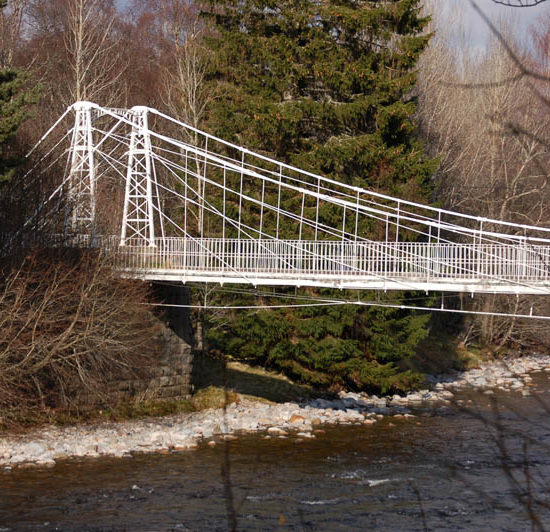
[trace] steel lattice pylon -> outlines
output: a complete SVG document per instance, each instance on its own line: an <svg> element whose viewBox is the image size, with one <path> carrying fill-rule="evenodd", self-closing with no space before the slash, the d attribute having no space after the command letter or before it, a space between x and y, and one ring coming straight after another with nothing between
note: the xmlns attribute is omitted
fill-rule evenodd
<svg viewBox="0 0 550 532"><path fill-rule="evenodd" d="M66 210L65 227L66 232L74 233L85 232L90 233L94 232L96 208L96 193L95 189L96 181L92 121L92 114L93 104L86 102L80 102L74 106L75 114L75 123L72 136L70 172L68 182L67 206Z"/></svg>
<svg viewBox="0 0 550 532"><path fill-rule="evenodd" d="M124 246L132 242L142 245L144 241L150 246L155 246L155 233L153 213L152 174L153 169L151 158L151 143L148 125L148 107L133 107L132 112L132 118L133 124L128 155L128 166L127 170L124 208L120 244Z"/></svg>

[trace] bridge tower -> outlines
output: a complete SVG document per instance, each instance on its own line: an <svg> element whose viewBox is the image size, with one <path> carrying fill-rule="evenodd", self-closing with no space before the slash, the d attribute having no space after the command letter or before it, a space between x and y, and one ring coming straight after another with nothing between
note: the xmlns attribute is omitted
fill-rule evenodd
<svg viewBox="0 0 550 532"><path fill-rule="evenodd" d="M65 231L74 234L80 233L85 234L93 234L94 230L96 210L96 171L95 166L92 121L92 112L95 107L91 102L76 102L73 107L75 114L75 122L72 137L70 170L68 182L68 193L65 220Z"/></svg>
<svg viewBox="0 0 550 532"><path fill-rule="evenodd" d="M132 108L131 116L133 122L128 155L128 162L123 216L120 245L124 246L130 244L155 246L155 231L153 211L153 183L152 174L154 170L152 162L150 134L148 124L148 107L137 106Z"/></svg>

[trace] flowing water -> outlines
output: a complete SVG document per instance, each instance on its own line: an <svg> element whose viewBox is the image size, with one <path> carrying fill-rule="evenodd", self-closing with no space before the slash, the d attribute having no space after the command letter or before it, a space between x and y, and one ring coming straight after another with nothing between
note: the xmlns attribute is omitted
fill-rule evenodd
<svg viewBox="0 0 550 532"><path fill-rule="evenodd" d="M0 531L23 530L228 530L228 514L233 512L238 530L320 530L325 531L380 530L519 531L550 527L550 415L550 385L543 375L536 378L537 393L524 399L518 394L462 394L462 399L475 399L479 406L465 411L452 408L431 413L419 411L415 419L386 419L373 426L349 426L328 429L316 439L297 444L293 438L264 440L262 435L245 436L214 448L205 445L196 451L167 455L141 455L133 458L69 461L49 469L0 472ZM499 409L490 406L493 396Z"/></svg>

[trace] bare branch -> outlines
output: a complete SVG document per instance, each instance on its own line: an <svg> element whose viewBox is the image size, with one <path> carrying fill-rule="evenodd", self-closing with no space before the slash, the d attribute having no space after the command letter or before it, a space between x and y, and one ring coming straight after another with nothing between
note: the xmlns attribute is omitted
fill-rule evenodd
<svg viewBox="0 0 550 532"><path fill-rule="evenodd" d="M550 77L531 70L526 67L522 59L519 58L510 45L507 40L488 17L477 4L476 0L468 0L473 8L479 15L503 48L510 58L521 74L538 80L549 81Z"/></svg>
<svg viewBox="0 0 550 532"><path fill-rule="evenodd" d="M436 183L438 197L447 206L489 217L546 225L550 222L549 192L550 144L547 133L548 129L547 111L550 104L546 96L547 90L540 81L528 76L529 64L514 52L510 37L511 31L504 20L495 30L500 38L494 37L487 53L480 57L472 57L468 50L468 35L464 37L463 55L456 43L456 20L462 20L461 13L455 14L450 20L435 19L435 35L429 48L421 59L418 82L419 96L418 116L422 133L427 142L430 154L440 160ZM471 319L468 335L493 345L528 345L532 342L550 343L550 338L544 331L527 328L523 322L484 317ZM539 308L546 303L527 298L519 299L482 295L469 303L479 309L525 310L529 313L531 305ZM541 84L540 92L535 84Z"/></svg>
<svg viewBox="0 0 550 532"><path fill-rule="evenodd" d="M30 253L19 267L10 271L10 265L4 265L0 293L0 415L7 418L13 406L19 411L50 406L66 406L77 400L83 390L92 397L99 398L106 392L109 383L116 375L128 378L139 375L140 368L145 369L154 350L152 344L154 322L141 302L145 301L147 292L146 286L116 279L103 258L92 255L79 255L74 250L57 253L39 251Z"/></svg>
<svg viewBox="0 0 550 532"><path fill-rule="evenodd" d="M548 0L492 0L493 3L511 7L525 8L526 7L534 7L547 1Z"/></svg>

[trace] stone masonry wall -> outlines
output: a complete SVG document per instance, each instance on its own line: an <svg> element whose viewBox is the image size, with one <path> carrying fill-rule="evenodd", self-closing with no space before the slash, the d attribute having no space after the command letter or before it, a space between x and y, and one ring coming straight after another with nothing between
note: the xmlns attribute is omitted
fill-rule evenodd
<svg viewBox="0 0 550 532"><path fill-rule="evenodd" d="M157 318L155 344L159 346L158 358L142 378L120 381L112 383L112 397L121 400L139 399L148 400L173 400L188 399L192 391L191 376L193 364L192 344L193 340L191 322L189 309L177 307L167 307L162 319ZM189 303L190 299L189 289L183 286L165 285L156 285L155 290L158 298L168 304L179 305L185 305Z"/></svg>

